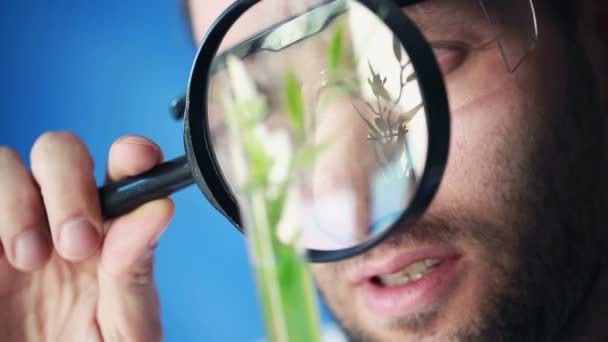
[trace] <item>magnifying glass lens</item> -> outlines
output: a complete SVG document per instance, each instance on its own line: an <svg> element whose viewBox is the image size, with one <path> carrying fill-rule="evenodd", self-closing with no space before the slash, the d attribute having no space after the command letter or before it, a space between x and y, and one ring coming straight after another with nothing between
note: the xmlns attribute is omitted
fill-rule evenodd
<svg viewBox="0 0 608 342"><path fill-rule="evenodd" d="M416 72L401 42L376 13L356 1L334 1L311 7L295 15L286 8L287 16L258 35L240 41L234 37L249 33L252 27L259 31L258 16L244 16L232 26L223 45L230 46L215 57L208 89L207 117L212 148L222 173L239 206L245 229L256 224L252 214L257 199L262 198L268 209L267 218L278 227L277 237L287 243L296 243L304 248L325 251L341 250L357 246L383 234L400 220L413 201L426 165L429 141L425 107Z"/></svg>

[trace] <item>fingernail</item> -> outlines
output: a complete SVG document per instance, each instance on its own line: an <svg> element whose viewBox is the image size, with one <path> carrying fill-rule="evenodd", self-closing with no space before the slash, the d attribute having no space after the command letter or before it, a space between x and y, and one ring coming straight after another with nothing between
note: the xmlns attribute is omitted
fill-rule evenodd
<svg viewBox="0 0 608 342"><path fill-rule="evenodd" d="M100 242L100 238L97 229L87 220L83 218L76 218L65 223L60 227L58 240L61 254L66 258L73 261L81 261L91 256L96 252Z"/></svg>
<svg viewBox="0 0 608 342"><path fill-rule="evenodd" d="M117 142L121 143L125 143L135 145L139 145L144 146L151 147L156 150L159 150L159 147L155 144L147 139L137 136L127 136L119 139Z"/></svg>
<svg viewBox="0 0 608 342"><path fill-rule="evenodd" d="M21 233L16 237L14 245L15 266L19 269L27 271L32 270L39 266L47 256L50 248L46 237L40 232L34 229L30 229Z"/></svg>

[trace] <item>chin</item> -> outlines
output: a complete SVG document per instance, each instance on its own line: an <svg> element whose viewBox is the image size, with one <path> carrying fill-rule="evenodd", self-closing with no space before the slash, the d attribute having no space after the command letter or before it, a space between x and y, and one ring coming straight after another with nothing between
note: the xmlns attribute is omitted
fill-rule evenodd
<svg viewBox="0 0 608 342"><path fill-rule="evenodd" d="M489 265L484 265L481 259L460 252L456 249L435 247L417 249L417 254L411 251L393 256L365 271L368 277L350 286L337 287L335 280L325 284L320 283L322 292L335 315L352 341L459 341L461 337L474 335L479 331L483 316L492 298L491 290L498 282ZM411 279L405 279L408 269L418 273ZM429 267L425 268L420 263L426 262ZM316 276L320 273L317 267ZM376 276L369 276L375 272ZM442 260L439 264L436 260Z"/></svg>

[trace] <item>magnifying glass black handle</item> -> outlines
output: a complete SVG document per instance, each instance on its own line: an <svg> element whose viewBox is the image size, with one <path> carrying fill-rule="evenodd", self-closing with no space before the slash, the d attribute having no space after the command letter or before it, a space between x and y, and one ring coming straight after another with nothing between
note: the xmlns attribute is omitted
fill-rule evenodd
<svg viewBox="0 0 608 342"><path fill-rule="evenodd" d="M187 158L183 156L157 166L149 171L139 175L127 178L117 182L105 185L98 189L103 218L108 219L115 218L125 214L148 202L167 197L175 192L193 184L195 182L188 164Z"/></svg>

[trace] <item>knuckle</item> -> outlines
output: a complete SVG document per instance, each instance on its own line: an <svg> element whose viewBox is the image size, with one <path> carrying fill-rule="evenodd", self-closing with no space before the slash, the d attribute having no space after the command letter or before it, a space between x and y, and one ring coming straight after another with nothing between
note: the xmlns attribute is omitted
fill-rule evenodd
<svg viewBox="0 0 608 342"><path fill-rule="evenodd" d="M118 146L138 146L148 148L156 151L160 151L160 147L152 140L142 136L138 135L126 135L116 140L112 145L112 149Z"/></svg>
<svg viewBox="0 0 608 342"><path fill-rule="evenodd" d="M39 226L45 222L45 210L40 189L34 181L19 155L13 149L6 147L0 147L0 188L3 194L0 194L0 235L9 236L33 226Z"/></svg>
<svg viewBox="0 0 608 342"><path fill-rule="evenodd" d="M6 147L0 147L0 189L6 193L9 192L12 197L12 193L18 190L20 185L26 182L29 174L19 154L13 149Z"/></svg>
<svg viewBox="0 0 608 342"><path fill-rule="evenodd" d="M45 132L37 139L32 148L32 153L35 153L39 151L45 151L53 147L58 145L71 144L81 144L80 139L70 132L59 131L57 132Z"/></svg>
<svg viewBox="0 0 608 342"><path fill-rule="evenodd" d="M44 132L35 142L30 153L30 157L33 165L36 161L45 160L50 156L61 155L65 156L69 154L76 155L81 159L83 157L92 167L93 161L83 141L73 133L65 131Z"/></svg>
<svg viewBox="0 0 608 342"><path fill-rule="evenodd" d="M36 209L41 209L40 204L42 200L41 194L39 189L32 185L28 186L25 186L21 188L19 192L15 196L16 202L23 208L31 210Z"/></svg>
<svg viewBox="0 0 608 342"><path fill-rule="evenodd" d="M16 163L20 163L21 159L17 152L11 148L6 146L0 146L0 165Z"/></svg>
<svg viewBox="0 0 608 342"><path fill-rule="evenodd" d="M4 230L4 234L8 231L21 231L28 227L25 226L38 224L44 220L45 216L45 211L40 190L33 182L29 173L24 170L21 172L13 172L6 178L0 180L2 185L3 193L0 199L0 233Z"/></svg>

